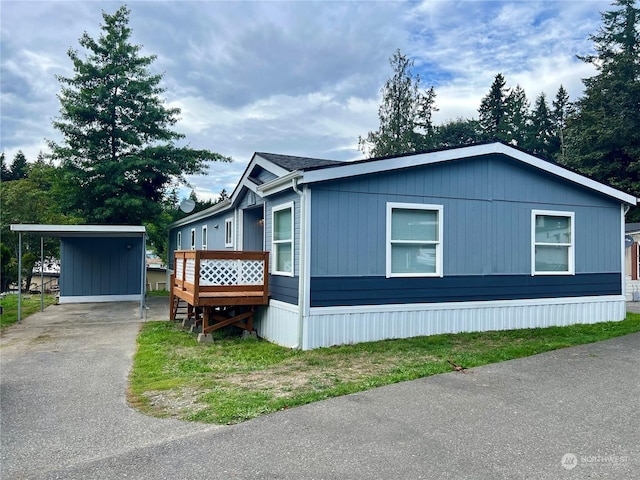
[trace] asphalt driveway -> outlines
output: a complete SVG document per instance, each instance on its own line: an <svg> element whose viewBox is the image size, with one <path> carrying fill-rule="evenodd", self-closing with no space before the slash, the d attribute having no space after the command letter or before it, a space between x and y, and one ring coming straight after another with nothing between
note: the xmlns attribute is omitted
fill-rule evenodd
<svg viewBox="0 0 640 480"><path fill-rule="evenodd" d="M125 402L126 385L139 324L137 303L52 306L14 326L2 336L0 351L0 442L3 479L147 479L169 478L192 479L300 479L528 478L543 479L572 478L640 478L640 334L450 374L440 375L291 409L234 426L210 426L150 418L130 409ZM165 299L149 307L147 320L167 318Z"/></svg>

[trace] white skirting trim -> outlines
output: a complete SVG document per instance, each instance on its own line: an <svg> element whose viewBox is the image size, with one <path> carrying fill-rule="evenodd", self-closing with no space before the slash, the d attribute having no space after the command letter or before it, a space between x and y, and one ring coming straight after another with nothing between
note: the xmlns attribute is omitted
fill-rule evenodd
<svg viewBox="0 0 640 480"><path fill-rule="evenodd" d="M309 317L304 321L303 349L311 349L326 346L355 343L393 338L404 338L445 333L533 328L621 320L626 316L625 299L623 295L586 297L475 302L459 302L432 304L408 304L396 305L311 308Z"/></svg>
<svg viewBox="0 0 640 480"><path fill-rule="evenodd" d="M59 304L76 303L99 303L110 302L133 301L141 301L141 294L135 294L133 295L107 295L85 296L59 296Z"/></svg>
<svg viewBox="0 0 640 480"><path fill-rule="evenodd" d="M254 325L259 336L279 345L292 348L299 348L299 309L297 305L293 305L274 300L270 300L269 305L264 307L259 308L254 316Z"/></svg>

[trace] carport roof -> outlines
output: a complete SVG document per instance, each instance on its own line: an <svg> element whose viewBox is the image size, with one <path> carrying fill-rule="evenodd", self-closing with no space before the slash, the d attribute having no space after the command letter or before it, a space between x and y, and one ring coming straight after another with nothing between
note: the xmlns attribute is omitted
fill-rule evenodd
<svg viewBox="0 0 640 480"><path fill-rule="evenodd" d="M35 224L11 224L11 231L27 233L32 233L57 237L89 237L93 236L106 237L122 237L143 236L146 232L145 226L121 225L57 225Z"/></svg>

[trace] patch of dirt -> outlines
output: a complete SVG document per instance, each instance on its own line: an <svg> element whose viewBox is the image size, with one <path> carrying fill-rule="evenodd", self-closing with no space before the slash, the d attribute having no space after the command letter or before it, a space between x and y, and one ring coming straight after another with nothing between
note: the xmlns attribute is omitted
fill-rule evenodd
<svg viewBox="0 0 640 480"><path fill-rule="evenodd" d="M206 404L201 403L197 400L199 396L208 392L205 390L198 390L186 388L176 390L154 391L145 392L143 395L148 401L147 408L155 413L165 417L184 419L187 413L191 414L209 408Z"/></svg>

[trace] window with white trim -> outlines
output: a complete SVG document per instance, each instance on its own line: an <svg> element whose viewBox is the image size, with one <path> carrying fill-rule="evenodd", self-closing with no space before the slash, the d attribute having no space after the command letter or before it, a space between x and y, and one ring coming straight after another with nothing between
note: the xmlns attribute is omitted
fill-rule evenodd
<svg viewBox="0 0 640 480"><path fill-rule="evenodd" d="M443 205L436 205L388 202L387 207L386 230L386 277L434 277L443 275L443 249L442 245L443 231Z"/></svg>
<svg viewBox="0 0 640 480"><path fill-rule="evenodd" d="M190 248L191 250L195 250L196 248L196 232L195 228L192 228L190 233L190 237L191 241L190 244Z"/></svg>
<svg viewBox="0 0 640 480"><path fill-rule="evenodd" d="M179 231L177 232L176 241L176 250L181 250L182 248L181 231Z"/></svg>
<svg viewBox="0 0 640 480"><path fill-rule="evenodd" d="M233 247L233 218L228 218L226 219L225 220L225 247Z"/></svg>
<svg viewBox="0 0 640 480"><path fill-rule="evenodd" d="M294 276L294 206L293 201L289 203L273 207L272 212L272 249L271 251L273 259L273 273L283 275Z"/></svg>
<svg viewBox="0 0 640 480"><path fill-rule="evenodd" d="M207 249L208 239L208 229L206 225L202 226L202 249L205 250Z"/></svg>
<svg viewBox="0 0 640 480"><path fill-rule="evenodd" d="M574 266L574 212L567 212L532 210L532 250L531 255L532 275L571 275L575 273Z"/></svg>

